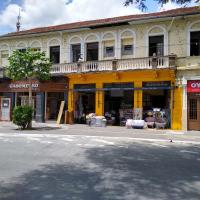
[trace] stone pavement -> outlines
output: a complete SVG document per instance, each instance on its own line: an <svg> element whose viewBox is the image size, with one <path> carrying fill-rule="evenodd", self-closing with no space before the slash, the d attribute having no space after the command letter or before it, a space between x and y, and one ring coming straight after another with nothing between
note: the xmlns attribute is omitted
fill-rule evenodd
<svg viewBox="0 0 200 200"><path fill-rule="evenodd" d="M33 126L34 130L26 130L22 131L17 129L17 127L11 122L0 122L0 133L12 133L35 134L54 134L84 136L94 137L97 136L108 137L129 138L133 140L152 141L161 141L172 142L187 143L191 143L200 144L200 131L176 131L172 130L142 129L127 129L126 127L110 126L105 127L107 128L99 127L90 127L86 125L75 124L73 125L67 125L63 124L59 125L54 122L40 123L33 122Z"/></svg>

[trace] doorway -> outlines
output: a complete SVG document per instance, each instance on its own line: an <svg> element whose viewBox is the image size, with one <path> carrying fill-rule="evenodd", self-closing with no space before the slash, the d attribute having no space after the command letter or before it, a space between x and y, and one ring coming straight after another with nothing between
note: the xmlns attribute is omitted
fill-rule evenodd
<svg viewBox="0 0 200 200"><path fill-rule="evenodd" d="M200 128L200 96L199 96L200 94L196 95L193 95L188 97L188 129L191 130L198 130L199 132Z"/></svg>
<svg viewBox="0 0 200 200"><path fill-rule="evenodd" d="M56 120L59 112L61 101L64 101L64 92L48 92L47 95L46 112L46 120Z"/></svg>
<svg viewBox="0 0 200 200"><path fill-rule="evenodd" d="M85 124L86 122L86 116L91 113L95 113L95 92L91 91L90 92L88 91L80 92L79 90L76 95L77 99L76 97L75 107L75 111L74 116L76 124L77 123Z"/></svg>
<svg viewBox="0 0 200 200"><path fill-rule="evenodd" d="M1 106L0 104L1 108L1 114L0 119L3 121L10 121L11 109L11 99L9 98L1 98Z"/></svg>

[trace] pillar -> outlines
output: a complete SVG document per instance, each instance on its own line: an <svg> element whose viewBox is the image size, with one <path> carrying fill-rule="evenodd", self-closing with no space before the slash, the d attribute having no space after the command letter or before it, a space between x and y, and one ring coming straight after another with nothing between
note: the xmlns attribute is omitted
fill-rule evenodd
<svg viewBox="0 0 200 200"><path fill-rule="evenodd" d="M74 97L73 84L71 84L69 83L68 98L68 107L67 105L68 109L68 120L67 120L69 124L73 124L74 120L74 109L75 111L74 107L75 103L74 101Z"/></svg>
<svg viewBox="0 0 200 200"><path fill-rule="evenodd" d="M95 102L95 112L97 116L103 116L104 114L104 92L103 90L99 90L103 88L103 83L96 83L96 87Z"/></svg>
<svg viewBox="0 0 200 200"><path fill-rule="evenodd" d="M134 82L134 88L140 88L142 89L138 89L134 90L134 108L143 108L143 104L142 106L143 102L143 98L142 85L142 81L136 81L138 82Z"/></svg>
<svg viewBox="0 0 200 200"><path fill-rule="evenodd" d="M134 119L142 119L142 115L143 101L143 96L142 85L142 81L137 81L135 82L134 83L134 88L138 88L135 90L134 91Z"/></svg>
<svg viewBox="0 0 200 200"><path fill-rule="evenodd" d="M36 121L40 122L44 122L45 120L45 93L43 92L40 92L36 93Z"/></svg>
<svg viewBox="0 0 200 200"><path fill-rule="evenodd" d="M174 90L172 88L172 97L171 99L172 103L171 101L172 113L172 118L171 123L172 121L172 126L171 128L175 130L181 130L182 128L182 88L180 87L175 87Z"/></svg>

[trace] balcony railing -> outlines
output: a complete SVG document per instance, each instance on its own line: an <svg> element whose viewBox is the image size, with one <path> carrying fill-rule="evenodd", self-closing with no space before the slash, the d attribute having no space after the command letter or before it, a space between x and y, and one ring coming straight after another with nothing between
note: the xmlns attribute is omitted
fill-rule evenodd
<svg viewBox="0 0 200 200"><path fill-rule="evenodd" d="M75 63L57 64L53 65L51 69L51 74L59 74L80 73L92 72L111 71L122 71L131 70L158 69L173 68L176 66L175 63L176 58L175 55L169 55L171 56L155 57L140 58L128 59L113 60L103 61L97 61L81 62Z"/></svg>

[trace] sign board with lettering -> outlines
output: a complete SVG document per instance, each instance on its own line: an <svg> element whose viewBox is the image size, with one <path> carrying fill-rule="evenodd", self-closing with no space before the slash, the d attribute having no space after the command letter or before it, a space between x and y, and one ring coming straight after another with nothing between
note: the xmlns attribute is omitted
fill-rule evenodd
<svg viewBox="0 0 200 200"><path fill-rule="evenodd" d="M190 93L200 93L200 80L190 80L192 81L188 81L187 84L187 92Z"/></svg>

